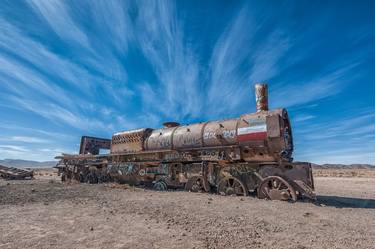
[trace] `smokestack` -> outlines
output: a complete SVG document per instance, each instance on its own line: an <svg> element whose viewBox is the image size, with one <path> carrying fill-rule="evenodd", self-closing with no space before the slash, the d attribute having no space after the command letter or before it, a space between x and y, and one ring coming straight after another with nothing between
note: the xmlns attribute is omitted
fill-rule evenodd
<svg viewBox="0 0 375 249"><path fill-rule="evenodd" d="M257 112L264 111L268 111L268 85L266 84L255 84L255 88L256 104L256 108Z"/></svg>

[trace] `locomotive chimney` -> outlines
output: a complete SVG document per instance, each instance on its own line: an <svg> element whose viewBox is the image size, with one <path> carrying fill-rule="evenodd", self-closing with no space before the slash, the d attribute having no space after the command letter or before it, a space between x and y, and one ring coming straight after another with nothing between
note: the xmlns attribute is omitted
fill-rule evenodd
<svg viewBox="0 0 375 249"><path fill-rule="evenodd" d="M256 104L256 108L257 112L264 111L268 111L268 85L266 84L255 84L255 88Z"/></svg>

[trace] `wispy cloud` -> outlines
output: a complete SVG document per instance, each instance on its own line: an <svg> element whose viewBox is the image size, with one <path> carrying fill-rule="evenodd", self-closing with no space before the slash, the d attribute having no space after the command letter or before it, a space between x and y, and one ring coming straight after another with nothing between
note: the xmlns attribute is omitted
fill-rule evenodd
<svg viewBox="0 0 375 249"><path fill-rule="evenodd" d="M75 152L66 148L60 148L56 147L55 149L41 148L34 148L31 150L23 146L7 145L0 145L0 151L1 159L11 158L18 159L32 160L39 161L48 161L55 160L54 157L64 152L65 153L75 153Z"/></svg>
<svg viewBox="0 0 375 249"><path fill-rule="evenodd" d="M49 140L37 137L23 136L12 136L10 137L0 137L0 141L10 141L26 143L49 143L52 141L50 140Z"/></svg>
<svg viewBox="0 0 375 249"><path fill-rule="evenodd" d="M97 98L95 88L103 89L98 94L102 95L106 93L109 99L113 99L113 103L122 104L127 98L132 96L134 93L121 83L117 84L91 74L81 66L48 50L45 46L26 35L18 28L4 20L0 16L0 62L2 66L0 69L0 80L3 90L7 90L8 94L3 94L2 101L10 108L20 110L29 110L53 122L57 122L62 121L70 126L81 129L107 129L111 127L110 120L107 125L95 118L87 117L88 114L94 113L98 110L105 109L109 110L110 107L102 106L98 103L93 104L88 100Z"/></svg>
<svg viewBox="0 0 375 249"><path fill-rule="evenodd" d="M340 92L346 85L353 76L356 68L359 64L358 62L352 62L352 63L341 68L337 68L339 65L334 65L330 67L336 67L332 71L324 72L316 76L311 80L299 82L290 82L276 85L271 91L272 98L270 102L273 107L290 107L309 103L332 96Z"/></svg>
<svg viewBox="0 0 375 249"><path fill-rule="evenodd" d="M295 122L304 122L315 118L315 116L313 115L309 115L301 114L303 115L299 115L292 120Z"/></svg>
<svg viewBox="0 0 375 249"><path fill-rule="evenodd" d="M155 109L166 116L178 119L186 116L195 117L200 113L202 102L201 84L199 81L199 65L189 45L185 43L182 29L178 20L173 2L167 1L160 1L158 2L138 2L137 8L139 12L139 16L136 20L136 26L138 31L137 38L140 46L145 56L151 65L153 70L157 77L159 87L153 87L145 83L140 88L146 108ZM157 105L149 106L155 102L157 102ZM148 100L153 97L154 96L153 100Z"/></svg>
<svg viewBox="0 0 375 249"><path fill-rule="evenodd" d="M296 158L303 158L310 161L318 163L364 163L373 162L374 156L375 136L370 135L375 132L375 127L373 124L375 121L375 113L370 110L362 110L346 116L339 117L334 117L325 121L313 122L308 122L301 128L297 129L294 135L296 143Z"/></svg>
<svg viewBox="0 0 375 249"><path fill-rule="evenodd" d="M280 65L279 60L287 54L288 50L292 47L292 43L289 38L284 32L280 30L276 30L269 35L266 39L266 42L254 51L252 56L250 57L252 62L251 74L250 79L249 77L250 82L266 82L270 79L272 79L275 75L279 74L281 70L285 65Z"/></svg>
<svg viewBox="0 0 375 249"><path fill-rule="evenodd" d="M92 75L87 69L81 66L90 66L90 62L88 65L80 62L80 65L73 61L58 54L52 52L39 42L28 36L17 27L11 24L0 17L0 30L3 35L0 36L0 45L3 50L18 58L22 58L17 62L20 64L26 64L29 68L28 70L36 74L40 72L58 82L63 79L64 84L69 84L83 96L91 95L97 84L103 83L104 87L109 84L107 78L111 79L115 78L120 81L126 79L126 73L119 69L118 62L113 60L113 55L104 54L104 58L97 55L90 55L96 57L95 63L92 63L94 67L105 73L103 76ZM3 54L3 59L8 60L10 56L6 56ZM100 61L104 61L105 59L106 63L97 63ZM100 52L104 52L102 48ZM95 84L91 84L94 82L98 82Z"/></svg>
<svg viewBox="0 0 375 249"><path fill-rule="evenodd" d="M0 62L2 66L0 69L0 74L2 74L2 78L0 80L4 86L6 86L10 91L19 96L25 97L29 96L30 90L36 93L42 94L46 98L51 98L57 101L61 101L65 103L69 103L71 101L66 96L63 89L57 86L52 84L48 84L48 80L37 72L33 71L26 67L5 56L0 56Z"/></svg>
<svg viewBox="0 0 375 249"><path fill-rule="evenodd" d="M41 17L45 19L50 26L55 32L58 35L63 39L67 39L71 41L74 41L83 46L90 49L90 45L86 35L76 24L70 15L69 11L63 1L55 0L46 1L40 0L30 0L28 2L33 9L39 13Z"/></svg>
<svg viewBox="0 0 375 249"><path fill-rule="evenodd" d="M93 17L93 21L95 25L92 25L94 29L96 29L99 34L105 37L112 37L105 42L109 43L111 48L115 48L118 52L122 53L127 51L129 46L130 42L134 41L134 30L132 21L130 17L129 12L131 8L131 4L125 3L124 1L118 0L107 1L105 0L99 0L95 1L90 1L89 4L84 3L84 8L89 10Z"/></svg>
<svg viewBox="0 0 375 249"><path fill-rule="evenodd" d="M5 150L9 150L17 152L29 152L29 149L25 148L24 146L10 145L0 145L0 149Z"/></svg>
<svg viewBox="0 0 375 249"><path fill-rule="evenodd" d="M74 41L83 46L84 50L71 47L77 54L78 60L73 60L70 58L64 58L55 53L51 52L39 43L26 36L15 27L3 21L4 26L7 32L6 39L3 44L7 44L8 49L13 51L35 65L45 73L56 78L61 78L68 83L75 84L78 91L83 95L89 95L95 91L98 85L102 87L111 88L113 95L118 96L116 91L120 86L123 91L128 90L126 86L127 74L121 63L113 52L113 46L118 47L118 52L122 53L126 51L127 47L127 42L131 37L129 16L125 14L122 6L120 2L111 1L111 3L95 1L90 6L83 2L75 7L84 14L84 10L90 10L96 27L101 27L102 34L99 36L92 36L88 37L73 18L72 11L66 1L53 0L48 2L42 1L29 1L30 6L48 23L61 38L65 42L69 45ZM112 83L117 82L115 89L108 83L109 79ZM89 69L97 71L96 76L86 70ZM110 39L99 39L104 37L113 37ZM111 21L117 24L109 26Z"/></svg>
<svg viewBox="0 0 375 249"><path fill-rule="evenodd" d="M221 114L241 110L246 110L250 105L251 101L249 100L253 95L250 89L253 84L259 82L265 82L279 74L281 69L279 61L284 57L292 45L287 35L282 30L278 28L274 31L265 37L260 37L260 30L265 27L269 16L257 17L251 7L246 5L238 13L219 38L215 46L210 60L209 79L207 91L208 97L208 107L211 113Z"/></svg>
<svg viewBox="0 0 375 249"><path fill-rule="evenodd" d="M70 111L60 106L50 103L41 103L36 101L26 100L14 97L10 99L12 99L14 103L16 103L21 106L25 109L30 111L47 119L52 122L56 122L57 123L62 122L70 126L74 127L78 129L88 129L86 130L95 129L106 129L107 125L100 121L93 119L86 118L85 116L81 116Z"/></svg>
<svg viewBox="0 0 375 249"><path fill-rule="evenodd" d="M27 127L27 124L21 124L14 122L9 122L5 121L1 123L0 124L0 128L4 131L11 132L9 133L16 134L14 133L29 134L27 135L28 137L30 133L32 136L36 136L38 138L42 139L49 138L46 140L50 140L54 139L56 141L57 139L70 140L74 139L73 135L67 133L67 131L59 131L61 132L56 131L56 132L48 130L44 130L36 128Z"/></svg>
<svg viewBox="0 0 375 249"><path fill-rule="evenodd" d="M375 113L363 112L358 112L351 115L346 116L339 118L335 117L333 122L332 120L324 121L314 124L314 123L304 127L305 128L297 133L302 136L309 141L314 140L318 140L331 139L336 137L336 139L345 139L350 138L356 135L360 135L375 132Z"/></svg>
<svg viewBox="0 0 375 249"><path fill-rule="evenodd" d="M208 76L209 80L207 90L208 96L207 100L208 110L212 113L215 109L217 113L221 113L238 106L249 93L243 90L250 84L249 77L249 67L245 70L241 70L241 65L245 64L249 59L250 49L248 48L252 46L252 40L257 28L253 26L252 17L249 12L248 8L243 8L221 35L216 44L213 51L210 62L210 67ZM243 28L246 23L250 23L247 27L247 32L243 33Z"/></svg>
<svg viewBox="0 0 375 249"><path fill-rule="evenodd" d="M322 164L326 163L349 164L366 164L371 163L375 161L375 152L370 150L352 149L349 150L345 149L332 150L324 152L308 153L303 155L306 161Z"/></svg>

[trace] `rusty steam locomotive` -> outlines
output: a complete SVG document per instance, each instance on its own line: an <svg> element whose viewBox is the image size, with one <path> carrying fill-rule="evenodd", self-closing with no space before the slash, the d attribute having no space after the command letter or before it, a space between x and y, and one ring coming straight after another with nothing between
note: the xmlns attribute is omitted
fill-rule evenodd
<svg viewBox="0 0 375 249"><path fill-rule="evenodd" d="M81 138L80 154L76 155L63 154L57 157L60 161L57 165L63 181L70 180L92 183L111 181L151 187L157 190L177 189L182 188L191 191L215 192L224 195L247 195L253 193L260 198L295 201L300 197L314 198L314 186L311 167L310 163L294 162L292 157L293 147L292 131L289 117L285 109L268 110L268 89L266 84L255 84L257 112L242 115L238 118L184 125L173 122L164 123L165 128L157 129L145 128L115 133L111 140L85 136ZM110 153L103 155L99 154L99 149L110 149Z"/></svg>

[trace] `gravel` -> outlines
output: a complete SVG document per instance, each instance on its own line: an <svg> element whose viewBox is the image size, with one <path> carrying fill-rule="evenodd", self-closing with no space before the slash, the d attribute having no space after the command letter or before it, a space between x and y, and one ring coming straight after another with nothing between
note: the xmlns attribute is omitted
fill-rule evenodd
<svg viewBox="0 0 375 249"><path fill-rule="evenodd" d="M319 203L301 202L292 204L284 202L259 200L253 197L226 197L203 193L191 193L178 191L158 192L123 185L107 184L96 185L78 184L66 184L56 181L39 179L27 181L0 181L0 248L160 248L336 248L374 248L375 240L375 178L315 178Z"/></svg>

